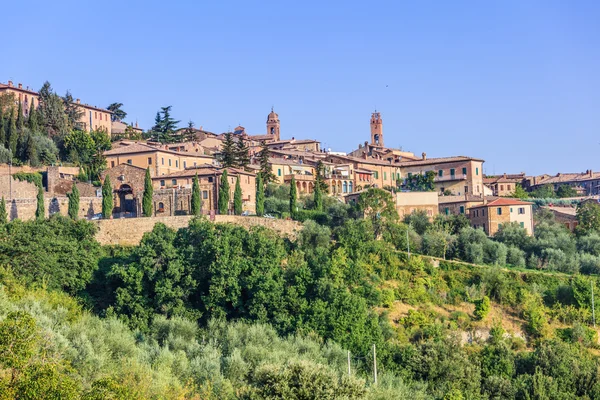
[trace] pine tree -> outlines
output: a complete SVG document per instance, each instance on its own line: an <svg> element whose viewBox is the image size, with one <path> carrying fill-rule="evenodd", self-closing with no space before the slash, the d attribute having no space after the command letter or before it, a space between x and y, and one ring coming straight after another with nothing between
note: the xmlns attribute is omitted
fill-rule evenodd
<svg viewBox="0 0 600 400"><path fill-rule="evenodd" d="M102 194L103 198L102 203L102 214L104 219L111 219L114 205L113 202L113 193L112 186L110 181L110 177L107 175L104 181L102 188Z"/></svg>
<svg viewBox="0 0 600 400"><path fill-rule="evenodd" d="M242 197L242 191L240 183L240 179L239 174L236 181L236 184L234 194L234 214L237 215L241 215L243 210Z"/></svg>
<svg viewBox="0 0 600 400"><path fill-rule="evenodd" d="M230 131L224 134L224 140L222 145L220 158L222 166L225 168L228 168L236 166L236 153L235 142L233 139L233 135Z"/></svg>
<svg viewBox="0 0 600 400"><path fill-rule="evenodd" d="M4 196L2 196L2 199L0 203L0 225L5 224L8 222L8 216Z"/></svg>
<svg viewBox="0 0 600 400"><path fill-rule="evenodd" d="M270 153L269 149L265 141L261 142L261 150L259 154L260 172L264 186L271 182L275 182L276 178L272 171L272 167L269 161L269 157Z"/></svg>
<svg viewBox="0 0 600 400"><path fill-rule="evenodd" d="M13 108L10 111L10 118L8 127L7 142L7 147L12 153L13 157L17 157L17 148L18 138L19 134L17 129L16 120Z"/></svg>
<svg viewBox="0 0 600 400"><path fill-rule="evenodd" d="M31 133L37 133L39 128L38 115L37 110L34 105L34 101L32 99L28 120L28 126L30 130Z"/></svg>
<svg viewBox="0 0 600 400"><path fill-rule="evenodd" d="M243 168L250 164L249 148L246 142L239 136L235 149L236 166Z"/></svg>
<svg viewBox="0 0 600 400"><path fill-rule="evenodd" d="M42 186L38 186L37 202L37 206L35 215L37 220L43 219L45 218L45 214L44 195L44 191Z"/></svg>
<svg viewBox="0 0 600 400"><path fill-rule="evenodd" d="M144 188L142 204L143 217L152 217L153 189L152 182L150 174L150 170L151 169L147 168L145 176Z"/></svg>
<svg viewBox="0 0 600 400"><path fill-rule="evenodd" d="M71 219L76 220L78 219L79 209L80 197L78 189L76 183L73 184L72 192L69 194L67 194L68 200L68 215Z"/></svg>
<svg viewBox="0 0 600 400"><path fill-rule="evenodd" d="M258 173L256 177L256 215L259 216L263 216L264 214L264 201L265 197L263 180L262 178L262 174Z"/></svg>
<svg viewBox="0 0 600 400"><path fill-rule="evenodd" d="M297 203L297 190L296 183L294 175L293 174L291 179L290 186L290 214L293 218L294 217L296 213Z"/></svg>
<svg viewBox="0 0 600 400"><path fill-rule="evenodd" d="M201 211L202 205L201 201L200 190L197 172L193 179L192 190L191 207L191 211L192 215L197 216L201 215Z"/></svg>
<svg viewBox="0 0 600 400"><path fill-rule="evenodd" d="M219 187L218 208L219 214L225 215L228 213L230 196L230 186L228 180L228 174L226 169L224 169L221 178L221 182Z"/></svg>
<svg viewBox="0 0 600 400"><path fill-rule="evenodd" d="M188 127L184 130L182 132L180 141L183 142L191 142L195 140L196 139L196 135L194 127L194 122L190 120L188 123Z"/></svg>

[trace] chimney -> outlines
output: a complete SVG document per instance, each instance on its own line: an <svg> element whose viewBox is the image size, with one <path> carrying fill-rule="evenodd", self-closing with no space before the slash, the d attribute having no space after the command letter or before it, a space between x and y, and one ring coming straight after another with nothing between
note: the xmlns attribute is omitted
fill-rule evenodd
<svg viewBox="0 0 600 400"><path fill-rule="evenodd" d="M593 176L593 171L591 168L588 173L589 177L592 178Z"/></svg>
<svg viewBox="0 0 600 400"><path fill-rule="evenodd" d="M13 86L13 83L10 79L8 82L8 86L11 87Z"/></svg>
<svg viewBox="0 0 600 400"><path fill-rule="evenodd" d="M77 105L78 104L80 104L80 100L78 97L76 100Z"/></svg>
<svg viewBox="0 0 600 400"><path fill-rule="evenodd" d="M21 89L22 89L22 83L18 83L18 88Z"/></svg>
<svg viewBox="0 0 600 400"><path fill-rule="evenodd" d="M427 156L425 152L423 152L422 155L422 159L425 160L427 159Z"/></svg>
<svg viewBox="0 0 600 400"><path fill-rule="evenodd" d="M504 178L507 178L507 174L505 172L503 175Z"/></svg>

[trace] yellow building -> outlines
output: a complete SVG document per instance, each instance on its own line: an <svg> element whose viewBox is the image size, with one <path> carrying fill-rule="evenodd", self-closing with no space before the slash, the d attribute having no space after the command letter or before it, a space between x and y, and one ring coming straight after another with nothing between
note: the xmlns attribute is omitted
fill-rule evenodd
<svg viewBox="0 0 600 400"><path fill-rule="evenodd" d="M151 175L154 177L165 175L206 164L213 164L214 157L198 153L174 151L168 149L168 145L163 145L166 147L156 147L141 143L132 143L134 144L123 145L104 152L109 169L124 163L146 169L150 168Z"/></svg>

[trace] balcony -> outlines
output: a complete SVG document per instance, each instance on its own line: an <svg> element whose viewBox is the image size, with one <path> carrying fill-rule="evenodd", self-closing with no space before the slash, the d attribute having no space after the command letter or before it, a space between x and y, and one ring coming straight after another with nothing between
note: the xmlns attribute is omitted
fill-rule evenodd
<svg viewBox="0 0 600 400"><path fill-rule="evenodd" d="M290 182L293 176L295 178L296 182L312 182L316 179L313 175L293 174L286 174L288 175L284 175L284 182Z"/></svg>
<svg viewBox="0 0 600 400"><path fill-rule="evenodd" d="M464 174L454 174L456 175L452 175L444 176L440 177L439 175L435 177L434 182L438 183L439 182L446 182L455 181L466 180L468 175Z"/></svg>

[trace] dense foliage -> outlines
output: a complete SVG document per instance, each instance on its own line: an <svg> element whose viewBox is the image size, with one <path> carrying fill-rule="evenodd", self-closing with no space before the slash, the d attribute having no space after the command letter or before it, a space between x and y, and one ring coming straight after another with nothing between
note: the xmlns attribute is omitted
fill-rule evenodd
<svg viewBox="0 0 600 400"><path fill-rule="evenodd" d="M57 398L96 398L343 399L541 399L600 398L600 364L594 352L598 345L598 333L593 327L592 291L599 293L598 279L578 272L595 273L594 264L600 256L600 236L593 226L574 235L544 212L538 214L536 233L532 238L518 225L506 224L493 239L470 227L464 216L439 217L432 221L418 212L399 222L387 205L388 198L376 190L368 190L356 207L343 205L324 195L322 212L312 210L314 198L297 199L302 208L294 218L307 220L293 242L262 226L250 229L196 218L178 232L158 223L135 248L101 248L94 240L93 224L57 217L45 221L11 222L0 226L0 280L5 287L0 294L0 392L27 399L46 392ZM283 202L283 212L290 212L290 188L268 186L268 197ZM61 291L66 290L101 318L87 314ZM373 382L373 345L377 349L378 385ZM23 288L11 275L29 287L43 286L56 292ZM348 354L352 373L348 377ZM435 259L415 253L439 256Z"/></svg>

